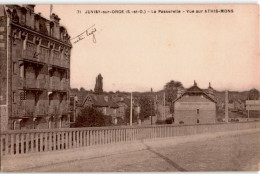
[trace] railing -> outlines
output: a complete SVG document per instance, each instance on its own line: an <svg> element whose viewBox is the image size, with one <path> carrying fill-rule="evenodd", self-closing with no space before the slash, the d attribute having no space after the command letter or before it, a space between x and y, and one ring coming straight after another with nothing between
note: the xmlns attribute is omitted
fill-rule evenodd
<svg viewBox="0 0 260 177"><path fill-rule="evenodd" d="M1 132L1 156L25 154L70 149L89 146L111 144L135 141L147 139L162 138L178 136L217 132L248 129L260 128L260 122L249 122L245 123L230 123L212 124L190 125L175 126L173 125L163 125L128 127L106 127L84 128L76 128L58 129L35 130L5 131Z"/></svg>
<svg viewBox="0 0 260 177"><path fill-rule="evenodd" d="M21 79L20 82L20 87L23 88L34 88L45 89L47 88L47 84L45 79L29 79L23 78L25 79Z"/></svg>

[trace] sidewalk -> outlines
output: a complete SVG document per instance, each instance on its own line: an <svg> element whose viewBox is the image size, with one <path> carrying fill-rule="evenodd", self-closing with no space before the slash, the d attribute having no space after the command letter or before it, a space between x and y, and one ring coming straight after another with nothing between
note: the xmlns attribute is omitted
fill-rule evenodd
<svg viewBox="0 0 260 177"><path fill-rule="evenodd" d="M221 132L206 134L201 134L189 136L180 136L171 138L157 139L141 141L137 141L125 143L112 144L106 145L101 145L74 149L51 152L39 153L15 156L6 156L2 157L1 162L1 171L6 172L14 172L26 170L35 168L39 167L71 162L75 161L91 159L104 157L119 154L130 153L128 152L147 150L147 145L153 149L179 145L184 143L196 141L204 141L206 140L224 136L229 136L260 131L260 129L250 129L248 130L239 131Z"/></svg>

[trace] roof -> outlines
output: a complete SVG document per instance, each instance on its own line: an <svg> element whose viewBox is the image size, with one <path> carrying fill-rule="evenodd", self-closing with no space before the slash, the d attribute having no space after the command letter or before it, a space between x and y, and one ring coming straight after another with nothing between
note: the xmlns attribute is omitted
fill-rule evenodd
<svg viewBox="0 0 260 177"><path fill-rule="evenodd" d="M105 107L118 108L118 105L114 102L110 96L104 95L92 94L88 94L85 98L82 104L83 106L89 97L90 101L91 100L93 106L96 107ZM106 100L105 96L106 98L107 96L107 102Z"/></svg>
<svg viewBox="0 0 260 177"><path fill-rule="evenodd" d="M197 94L198 95L203 95L210 100L216 103L216 100L211 96L201 89L195 84L196 85L194 85L186 90L185 92L173 101L173 103L180 99L181 98L185 95Z"/></svg>
<svg viewBox="0 0 260 177"><path fill-rule="evenodd" d="M132 100L128 98L124 98L123 101L119 101L119 102L123 102L124 103L129 107L130 107L131 101ZM136 107L138 106L138 103L134 101L136 100L133 99L133 106Z"/></svg>

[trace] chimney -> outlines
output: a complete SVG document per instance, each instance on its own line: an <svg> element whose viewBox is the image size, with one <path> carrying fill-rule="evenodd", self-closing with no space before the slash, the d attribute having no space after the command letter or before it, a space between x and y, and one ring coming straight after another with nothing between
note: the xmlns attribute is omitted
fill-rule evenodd
<svg viewBox="0 0 260 177"><path fill-rule="evenodd" d="M197 84L195 80L194 81L194 86L197 86Z"/></svg>
<svg viewBox="0 0 260 177"><path fill-rule="evenodd" d="M208 94L213 97L214 97L214 91L212 87L211 88L211 83L209 81Z"/></svg>
<svg viewBox="0 0 260 177"><path fill-rule="evenodd" d="M54 13L53 12L50 16L50 20L58 24L59 24L60 18L58 17L59 16Z"/></svg>
<svg viewBox="0 0 260 177"><path fill-rule="evenodd" d="M27 4L29 5L24 5L24 7L28 9L32 12L34 12L34 9L35 5L33 5Z"/></svg>

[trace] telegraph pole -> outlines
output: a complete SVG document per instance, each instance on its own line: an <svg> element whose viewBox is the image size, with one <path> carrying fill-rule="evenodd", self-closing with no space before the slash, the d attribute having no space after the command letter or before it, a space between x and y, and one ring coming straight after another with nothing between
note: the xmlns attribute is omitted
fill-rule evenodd
<svg viewBox="0 0 260 177"><path fill-rule="evenodd" d="M165 108L165 92L164 90L163 101L163 119L164 121L166 117Z"/></svg>
<svg viewBox="0 0 260 177"><path fill-rule="evenodd" d="M225 122L228 122L228 103L229 105L228 96L228 90L226 90L225 93Z"/></svg>
<svg viewBox="0 0 260 177"><path fill-rule="evenodd" d="M151 87L151 112L150 110L151 118L151 125L153 124L152 120L153 121L152 113L153 105L152 93L153 91Z"/></svg>
<svg viewBox="0 0 260 177"><path fill-rule="evenodd" d="M131 94L130 107L130 126L132 126L132 92L131 90Z"/></svg>

